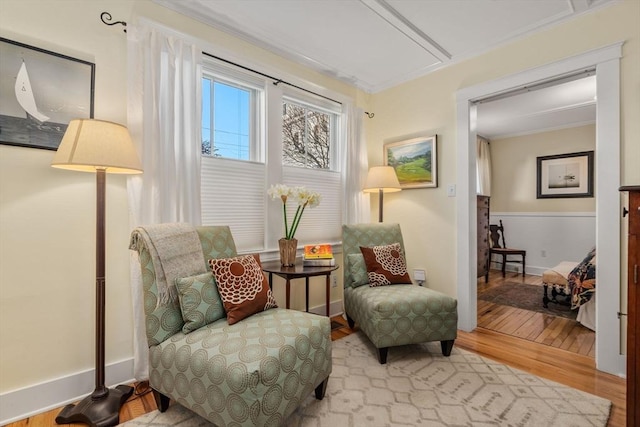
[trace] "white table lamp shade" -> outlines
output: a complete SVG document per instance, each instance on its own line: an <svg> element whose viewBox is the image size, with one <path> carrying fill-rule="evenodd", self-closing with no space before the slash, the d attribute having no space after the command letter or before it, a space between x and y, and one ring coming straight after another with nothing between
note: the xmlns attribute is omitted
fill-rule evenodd
<svg viewBox="0 0 640 427"><path fill-rule="evenodd" d="M393 192L402 191L394 168L390 166L375 166L370 168L364 190L364 192L379 192L380 189L384 192Z"/></svg>
<svg viewBox="0 0 640 427"><path fill-rule="evenodd" d="M92 119L75 119L70 122L51 164L52 167L66 169L89 172L94 172L98 169L104 169L107 173L126 174L133 174L142 173L142 168L136 151L126 126L111 122Z"/></svg>

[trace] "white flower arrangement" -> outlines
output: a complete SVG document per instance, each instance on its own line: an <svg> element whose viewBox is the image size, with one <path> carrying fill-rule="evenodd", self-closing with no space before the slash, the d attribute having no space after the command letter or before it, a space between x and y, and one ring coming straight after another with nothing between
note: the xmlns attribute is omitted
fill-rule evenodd
<svg viewBox="0 0 640 427"><path fill-rule="evenodd" d="M285 232L285 239L290 240L294 238L303 213L306 207L313 208L319 205L321 197L319 193L311 191L303 187L291 187L281 184L271 186L267 193L273 200L280 199L283 205L283 209ZM287 202L292 199L299 203L293 219L290 228L287 219Z"/></svg>

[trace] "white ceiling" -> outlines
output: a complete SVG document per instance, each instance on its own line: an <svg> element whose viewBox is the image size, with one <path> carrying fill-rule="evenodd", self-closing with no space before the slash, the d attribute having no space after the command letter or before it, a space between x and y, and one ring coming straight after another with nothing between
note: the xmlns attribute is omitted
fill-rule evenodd
<svg viewBox="0 0 640 427"><path fill-rule="evenodd" d="M594 74L579 79L531 90L525 90L511 96L489 102L478 104L477 121L477 133L489 139L495 139L516 136L585 125L595 123L596 117L596 78Z"/></svg>
<svg viewBox="0 0 640 427"><path fill-rule="evenodd" d="M289 59L306 65L320 72L344 81L370 93L378 92L488 51L522 37L614 3L619 0L153 0L160 4ZM563 108L556 103L541 105L549 117L557 119L560 112L572 120L585 121L586 108L578 108L576 104L585 102L584 95L575 100L564 95L568 103ZM503 123L501 128L491 128L483 133L489 137L527 132L523 130L505 128ZM534 115L530 110L520 112L518 120L525 121ZM499 107L486 108L485 115Z"/></svg>

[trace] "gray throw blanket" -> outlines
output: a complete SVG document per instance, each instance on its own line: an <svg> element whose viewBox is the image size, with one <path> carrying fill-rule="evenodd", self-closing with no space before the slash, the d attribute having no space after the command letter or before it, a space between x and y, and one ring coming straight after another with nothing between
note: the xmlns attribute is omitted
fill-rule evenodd
<svg viewBox="0 0 640 427"><path fill-rule="evenodd" d="M156 276L159 304L166 304L177 300L177 290L175 284L176 279L206 272L207 270L198 233L192 225L179 223L168 223L137 227L131 234L130 249L140 252L143 243L150 253Z"/></svg>

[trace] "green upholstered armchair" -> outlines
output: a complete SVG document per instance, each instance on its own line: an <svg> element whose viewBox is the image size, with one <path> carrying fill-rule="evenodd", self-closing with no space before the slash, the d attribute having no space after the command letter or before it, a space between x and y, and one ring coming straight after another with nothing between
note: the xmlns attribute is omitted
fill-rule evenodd
<svg viewBox="0 0 640 427"><path fill-rule="evenodd" d="M283 425L285 421L315 388L316 399L323 399L332 365L331 356L330 320L326 317L298 311L279 308L268 309L229 325L223 311L218 319L209 323L205 319L212 314L210 308L196 321L202 321L203 326L185 332L185 316L178 301L160 302L156 270L149 247L158 243L141 237L140 228L132 232L132 248L138 252L142 271L147 340L149 347L149 380L159 411L165 412L171 398L218 426L248 426ZM197 251L201 247L205 260L236 256L236 248L229 228L225 226L195 227L200 243L194 238ZM201 271L190 283L201 284L210 268L204 263ZM211 293L203 291L196 301L211 301Z"/></svg>
<svg viewBox="0 0 640 427"><path fill-rule="evenodd" d="M344 304L349 325L352 329L356 322L379 351L379 362L385 364L389 347L433 341L440 341L443 354L449 357L457 334L457 300L441 293L424 287L411 284L398 284L383 286L369 287L366 268L360 248L399 243L404 253L402 233L398 224L375 223L369 224L343 225L344 287Z"/></svg>

